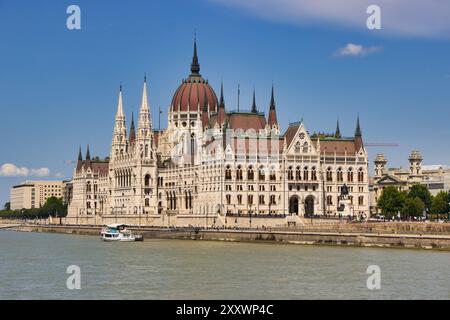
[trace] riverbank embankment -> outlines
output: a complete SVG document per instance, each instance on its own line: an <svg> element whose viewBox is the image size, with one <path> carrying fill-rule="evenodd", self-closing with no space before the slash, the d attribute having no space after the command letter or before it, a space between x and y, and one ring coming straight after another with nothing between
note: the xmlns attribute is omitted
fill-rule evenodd
<svg viewBox="0 0 450 320"><path fill-rule="evenodd" d="M311 227L302 229L298 228L290 230L221 229L183 228L129 227L135 232L143 235L145 239L170 239L249 242L263 242L296 244L331 245L369 247L408 248L450 250L450 234L442 234L442 227L438 225L435 234L433 228L416 225L413 232L405 233L397 232L405 230L405 225L398 225L396 230L392 225L380 223L377 227L374 223L370 227L361 225L357 227L347 226L336 227L327 229L323 227L315 230ZM23 224L12 229L17 231L36 232L59 233L82 235L99 235L101 227L97 226L62 225L43 225ZM423 229L427 229L429 233L420 233ZM407 230L412 229L408 226ZM374 231L380 230L385 232Z"/></svg>

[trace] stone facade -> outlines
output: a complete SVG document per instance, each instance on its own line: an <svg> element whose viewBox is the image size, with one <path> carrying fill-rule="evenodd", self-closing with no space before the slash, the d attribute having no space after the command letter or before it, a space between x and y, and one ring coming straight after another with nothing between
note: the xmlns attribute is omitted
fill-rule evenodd
<svg viewBox="0 0 450 320"><path fill-rule="evenodd" d="M128 135L123 106L123 97L120 89L110 157L105 160L91 160L88 152L86 159L82 160L81 151L73 176L73 195L69 207L68 222L93 221L97 223L108 221L137 221L141 224L168 225L172 224L185 225L214 224L219 220L239 221L246 216L250 222L252 217L287 220L289 216L334 215L369 215L368 155L363 142L358 118L355 134L351 137L341 137L339 123L334 134L316 133L310 134L303 121L291 123L283 134L277 120L274 92L272 87L268 117L257 109L255 93L250 111L226 112L222 85L219 100L210 85L200 74L196 44L190 74L176 90L168 111L168 128L162 131L153 129L147 94L147 84L145 78L137 130L132 119ZM349 191L346 210L341 209L341 188L345 185Z"/></svg>
<svg viewBox="0 0 450 320"><path fill-rule="evenodd" d="M51 197L62 198L63 194L63 181L26 181L21 184L12 187L10 193L11 209L15 210L37 208L39 208L43 206L47 200L47 199Z"/></svg>
<svg viewBox="0 0 450 320"><path fill-rule="evenodd" d="M373 193L371 193L372 201L374 206L373 210L377 212L376 205L378 199L381 195L383 189L388 186L394 186L400 191L408 191L413 184L421 184L426 185L432 195L436 195L440 191L450 191L450 167L443 165L430 165L426 166L422 165L423 158L420 152L415 150L410 153L409 160L409 169L397 168L387 168L387 160L383 154L378 154L374 161Z"/></svg>

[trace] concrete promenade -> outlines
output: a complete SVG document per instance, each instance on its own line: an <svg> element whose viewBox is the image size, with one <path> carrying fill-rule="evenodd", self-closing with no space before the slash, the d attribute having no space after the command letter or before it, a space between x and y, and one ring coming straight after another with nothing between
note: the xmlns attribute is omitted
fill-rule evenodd
<svg viewBox="0 0 450 320"><path fill-rule="evenodd" d="M314 230L310 228L302 228L278 230L272 229L263 230L258 229L216 229L192 228L129 227L137 233L143 234L145 239L171 239L225 241L262 242L294 244L334 245L345 246L400 248L434 249L439 250L450 250L450 234L379 232L365 232L365 228L355 228L350 231L336 231ZM80 235L99 235L100 226L56 225L43 225L27 224L18 226L12 229L19 231L75 234Z"/></svg>

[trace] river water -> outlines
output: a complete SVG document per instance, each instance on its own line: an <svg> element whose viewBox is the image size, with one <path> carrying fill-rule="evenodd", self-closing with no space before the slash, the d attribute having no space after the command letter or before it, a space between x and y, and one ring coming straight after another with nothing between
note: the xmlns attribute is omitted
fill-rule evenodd
<svg viewBox="0 0 450 320"><path fill-rule="evenodd" d="M0 299L414 299L450 299L450 252L416 250L295 245L147 239L140 243L104 243L98 237L88 236L0 231ZM69 265L77 265L80 269L81 290L67 290L66 280L71 275L66 272ZM369 276L366 272L369 265L380 266L380 289L369 290L366 283Z"/></svg>

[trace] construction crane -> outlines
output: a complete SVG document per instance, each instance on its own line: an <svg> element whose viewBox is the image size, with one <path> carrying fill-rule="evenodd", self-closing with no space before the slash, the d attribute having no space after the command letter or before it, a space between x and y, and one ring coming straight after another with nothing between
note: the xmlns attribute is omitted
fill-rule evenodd
<svg viewBox="0 0 450 320"><path fill-rule="evenodd" d="M400 145L396 143L364 143L364 146L371 147L397 147Z"/></svg>

